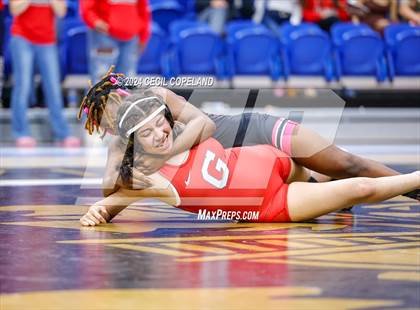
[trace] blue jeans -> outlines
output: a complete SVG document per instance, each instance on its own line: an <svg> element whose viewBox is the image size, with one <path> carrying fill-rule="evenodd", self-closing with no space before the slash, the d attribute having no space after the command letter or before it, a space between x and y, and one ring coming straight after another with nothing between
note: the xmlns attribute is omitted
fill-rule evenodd
<svg viewBox="0 0 420 310"><path fill-rule="evenodd" d="M130 40L126 41L121 41L101 33L94 30L88 30L88 44L87 44L89 59L89 73L92 80L95 83L100 80L103 75L107 72L111 65L115 65L115 72L122 73L128 76L136 76L137 66L139 58L139 50L138 37L136 36Z"/></svg>
<svg viewBox="0 0 420 310"><path fill-rule="evenodd" d="M34 65L37 63L42 80L43 92L50 115L50 121L55 138L59 140L65 139L69 134L69 129L65 119L62 114L63 106L63 99L61 90L58 57L57 49L55 44L40 45L31 43L31 42L19 36L12 36L10 42L10 47L12 59L12 69L14 80L14 86L12 92L11 106L12 116L12 133L15 139L24 136L29 136L30 134L26 113L32 90Z"/></svg>

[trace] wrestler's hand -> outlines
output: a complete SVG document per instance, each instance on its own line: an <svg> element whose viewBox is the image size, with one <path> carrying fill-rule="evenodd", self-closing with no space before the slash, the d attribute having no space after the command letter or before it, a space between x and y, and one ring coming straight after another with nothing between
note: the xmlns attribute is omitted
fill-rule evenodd
<svg viewBox="0 0 420 310"><path fill-rule="evenodd" d="M98 225L102 223L107 223L111 218L111 217L104 206L94 205L92 205L89 209L87 213L80 219L80 223L84 226L94 226Z"/></svg>
<svg viewBox="0 0 420 310"><path fill-rule="evenodd" d="M127 189L136 189L134 190L144 189L153 186L152 180L145 175L141 169L137 168L139 165L136 160L136 163L134 167L127 165L123 164L120 168L120 172L119 176L117 180L117 185L122 188Z"/></svg>
<svg viewBox="0 0 420 310"><path fill-rule="evenodd" d="M153 185L152 180L143 173L143 172L136 168L133 168L133 170L132 185L130 189L137 189L137 190L141 189L145 189L150 187Z"/></svg>
<svg viewBox="0 0 420 310"><path fill-rule="evenodd" d="M146 175L148 175L152 174L160 169L165 163L169 158L169 155L161 156L154 156L143 154L139 160L138 161L139 168L140 168L142 172Z"/></svg>

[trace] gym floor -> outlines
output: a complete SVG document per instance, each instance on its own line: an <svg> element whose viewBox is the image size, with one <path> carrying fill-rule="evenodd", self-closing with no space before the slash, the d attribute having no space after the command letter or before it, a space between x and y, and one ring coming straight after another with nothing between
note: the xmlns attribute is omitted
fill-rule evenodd
<svg viewBox="0 0 420 310"><path fill-rule="evenodd" d="M278 309L417 309L420 305L420 258L419 203L404 197L398 197L380 204L356 206L349 212L334 213L307 223L254 224L217 221L198 221L195 215L155 202L140 202L131 206L109 224L93 227L81 227L78 220L91 204L102 196L99 188L101 173L99 165L86 170L88 158L84 149L71 151L43 147L30 152L4 147L1 154L0 259L1 309ZM401 148L383 147L387 154L374 154L378 147L364 146L370 157L382 160L401 172L419 169L418 153L401 154ZM105 155L104 150L98 150L96 156Z"/></svg>

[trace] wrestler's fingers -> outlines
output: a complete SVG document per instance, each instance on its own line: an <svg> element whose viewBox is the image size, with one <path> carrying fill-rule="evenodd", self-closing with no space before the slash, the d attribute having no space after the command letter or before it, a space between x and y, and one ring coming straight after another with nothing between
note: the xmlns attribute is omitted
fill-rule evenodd
<svg viewBox="0 0 420 310"><path fill-rule="evenodd" d="M91 222L93 222L94 226L96 224L100 224L100 221L94 217L91 213L87 213L86 216L87 220Z"/></svg>
<svg viewBox="0 0 420 310"><path fill-rule="evenodd" d="M152 182L150 178L146 176L142 173L140 172L136 169L137 170L133 170L133 188L135 184L137 188L146 188L152 186Z"/></svg>
<svg viewBox="0 0 420 310"><path fill-rule="evenodd" d="M99 212L103 217L106 221L107 222L111 219L111 215L108 212L105 207L101 207L99 210Z"/></svg>
<svg viewBox="0 0 420 310"><path fill-rule="evenodd" d="M83 226L95 226L95 223L93 221L89 220L89 218L85 215L80 219L80 223L81 222Z"/></svg>
<svg viewBox="0 0 420 310"><path fill-rule="evenodd" d="M89 224L87 220L86 220L84 216L80 219L80 222L83 227L84 226L89 226Z"/></svg>
<svg viewBox="0 0 420 310"><path fill-rule="evenodd" d="M90 209L90 213L95 219L99 220L100 223L105 223L107 222L105 218L98 212L99 210L97 211L93 209L91 211Z"/></svg>

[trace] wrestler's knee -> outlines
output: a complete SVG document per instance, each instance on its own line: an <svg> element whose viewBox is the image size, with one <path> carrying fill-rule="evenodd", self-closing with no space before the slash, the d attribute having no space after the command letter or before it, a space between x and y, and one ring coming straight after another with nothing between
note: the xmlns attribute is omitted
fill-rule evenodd
<svg viewBox="0 0 420 310"><path fill-rule="evenodd" d="M373 180L369 178L362 177L354 179L354 186L352 187L352 191L357 199L365 200L375 195L376 191L374 180Z"/></svg>

